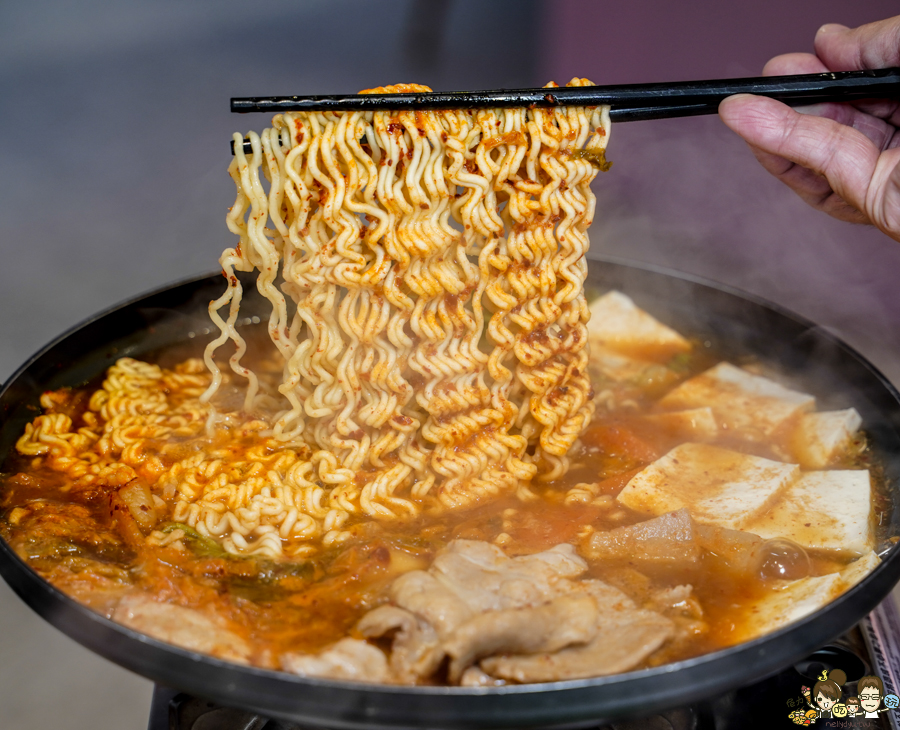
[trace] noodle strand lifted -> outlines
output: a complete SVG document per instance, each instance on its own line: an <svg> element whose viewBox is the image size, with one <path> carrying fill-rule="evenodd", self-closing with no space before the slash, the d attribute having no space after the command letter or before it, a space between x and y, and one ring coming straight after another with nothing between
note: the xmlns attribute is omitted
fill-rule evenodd
<svg viewBox="0 0 900 730"><path fill-rule="evenodd" d="M274 117L272 128L248 135L254 152L245 155L240 134L230 172L238 191L227 225L241 239L219 259L229 288L209 309L222 334L209 346L204 359L214 378L201 400L209 403L223 379L212 356L228 339L236 344L230 368L248 381L245 409L259 409L261 395L256 376L240 363L247 347L236 328L243 288L234 271L258 271L257 288L273 305L267 331L286 362L279 390L287 405L277 415L271 434L280 441L309 444L318 481L329 489L328 504L342 511L387 518L419 513L421 499L431 494L446 508L460 507L526 486L533 477L556 479L568 470L567 452L592 417L592 392L587 373L587 306L582 289L594 199L589 187L597 168L577 150L603 153L609 136L607 107L420 112L290 113ZM372 89L370 94L428 90L425 86L405 85Z"/></svg>
<svg viewBox="0 0 900 730"><path fill-rule="evenodd" d="M238 194L226 221L240 241L219 258L228 287L209 312L220 333L207 347L204 364L191 360L171 370L123 357L110 369L78 424L47 395L46 412L26 428L17 449L72 479L71 492L91 504L123 489L147 514L145 532L165 513L172 518L146 536L150 544L175 545L190 539L212 539L231 554L304 557L346 539L361 519L404 519L429 511L461 508L508 494L533 499L532 479L557 479L568 470L567 452L589 423L594 407L587 365L587 306L582 289L594 199L589 186L602 162L610 127L607 107L465 111L284 114L261 134L249 133L253 154L245 154L239 134L230 171ZM272 304L267 331L282 360L263 359L257 374L242 362L248 348L239 331L243 290L236 272L255 272L258 291ZM234 343L229 372L220 370L213 356L228 340ZM221 385L244 379L243 409ZM380 93L428 90L410 85L373 89Z"/></svg>

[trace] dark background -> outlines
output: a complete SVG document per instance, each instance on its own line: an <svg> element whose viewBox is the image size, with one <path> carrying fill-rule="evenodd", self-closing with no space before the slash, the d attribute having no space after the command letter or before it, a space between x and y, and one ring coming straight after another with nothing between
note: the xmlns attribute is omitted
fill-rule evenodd
<svg viewBox="0 0 900 730"><path fill-rule="evenodd" d="M772 54L811 49L814 32L825 21L857 25L897 13L896 3L885 0L757 0L750 2L639 0L620 2L577 0L256 0L135 1L8 0L0 4L0 370L4 380L36 349L76 322L133 294L216 268L217 255L232 242L223 218L234 197L226 171L231 132L267 127L267 117L229 115L230 96L348 92L388 83L417 81L441 90L531 86L583 75L600 84L756 75ZM900 286L900 246L873 230L833 221L810 210L758 167L746 147L714 117L617 125L608 150L615 167L597 181L598 211L591 237L595 251L707 276L776 301L831 328L860 349L896 382L900 382ZM13 728L145 728L151 684L88 653L38 619L2 585L0 602L0 724Z"/></svg>

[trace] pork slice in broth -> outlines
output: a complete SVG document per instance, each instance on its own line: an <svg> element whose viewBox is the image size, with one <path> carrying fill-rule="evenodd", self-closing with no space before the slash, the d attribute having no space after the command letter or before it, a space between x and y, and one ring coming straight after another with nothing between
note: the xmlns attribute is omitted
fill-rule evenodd
<svg viewBox="0 0 900 730"><path fill-rule="evenodd" d="M387 605L376 608L364 616L357 626L360 633L367 638L374 638L393 634L392 648L390 658L390 667L397 680L401 682L413 682L420 677L426 677L435 672L443 658L444 654L441 650L438 635L434 627L411 612L394 606Z"/></svg>
<svg viewBox="0 0 900 730"><path fill-rule="evenodd" d="M456 682L466 668L482 657L498 654L526 654L554 652L567 646L586 643L596 634L598 613L596 602L588 595L563 595L541 606L491 611L476 616L458 627L444 644L443 649L452 659L449 669L449 680Z"/></svg>
<svg viewBox="0 0 900 730"><path fill-rule="evenodd" d="M385 683L393 681L386 656L382 651L364 641L345 637L318 655L295 653L288 653L281 656L281 665L284 670L301 676L311 676L358 681L362 682Z"/></svg>
<svg viewBox="0 0 900 730"><path fill-rule="evenodd" d="M415 571L396 579L389 592L394 605L377 608L362 619L357 628L367 637L394 635L390 663L397 676L426 678L449 657L448 678L451 682L490 684L497 680L543 681L539 679L517 680L517 676L540 675L539 667L549 657L565 656L565 660L549 662L551 676L590 676L597 661L609 663L614 672L619 665L635 666L673 634L674 623L660 614L638 608L626 594L597 580L577 580L587 566L570 545L560 545L539 554L510 558L490 543L458 539L441 551L428 571ZM480 660L487 675L471 668ZM596 640L602 631L603 641Z"/></svg>
<svg viewBox="0 0 900 730"><path fill-rule="evenodd" d="M390 587L389 595L393 603L411 612L432 626L438 634L444 635L473 615L473 611L465 601L449 588L435 578L429 571L412 571L397 578Z"/></svg>
<svg viewBox="0 0 900 730"><path fill-rule="evenodd" d="M655 612L638 608L624 593L599 581L591 580L582 582L580 588L594 599L598 610L596 632L592 640L585 645L567 647L555 652L550 652L490 657L481 661L479 666L491 677L523 683L554 681L599 676L627 671L639 665L673 635L675 628L673 621Z"/></svg>
<svg viewBox="0 0 900 730"><path fill-rule="evenodd" d="M567 588L568 579L579 576L587 570L587 563L576 554L574 546L563 544L540 553L510 559L497 547L485 542L469 540L455 540L439 553L429 571L435 578L476 612L537 605L547 602Z"/></svg>
<svg viewBox="0 0 900 730"><path fill-rule="evenodd" d="M208 654L223 659L239 663L248 663L251 652L249 644L237 634L226 627L224 623L197 610L172 604L158 602L143 594L128 595L121 600L112 615L114 621L163 641L189 650Z"/></svg>

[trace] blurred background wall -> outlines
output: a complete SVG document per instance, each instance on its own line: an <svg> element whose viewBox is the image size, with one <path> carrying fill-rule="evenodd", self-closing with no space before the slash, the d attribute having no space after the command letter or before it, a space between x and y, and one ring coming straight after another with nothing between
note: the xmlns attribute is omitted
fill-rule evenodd
<svg viewBox="0 0 900 730"><path fill-rule="evenodd" d="M443 90L527 86L584 75L601 84L756 75L769 57L781 52L811 50L814 32L825 21L856 25L892 15L897 4L886 0L758 0L743 2L636 0L615 3L598 0L256 0L192 0L9 1L0 4L0 293L0 378L6 379L37 347L89 315L144 290L216 268L216 258L231 241L223 217L233 198L227 147L232 132L265 127L266 117L229 115L230 96L350 92L387 83L417 81ZM899 383L900 246L869 229L833 221L810 210L758 167L746 147L713 117L617 125L608 151L615 167L596 182L599 205L592 237L594 252L676 268L744 288L815 319L845 337ZM146 728L151 685L82 649L34 616L4 585L0 595L0 724L17 728Z"/></svg>

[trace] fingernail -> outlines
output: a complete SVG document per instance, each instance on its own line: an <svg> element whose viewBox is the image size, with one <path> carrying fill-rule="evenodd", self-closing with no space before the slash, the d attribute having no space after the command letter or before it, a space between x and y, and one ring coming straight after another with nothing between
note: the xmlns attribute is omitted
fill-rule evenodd
<svg viewBox="0 0 900 730"><path fill-rule="evenodd" d="M813 105L808 105L793 107L794 111L801 114L820 116L823 116L828 107L824 104L811 104Z"/></svg>
<svg viewBox="0 0 900 730"><path fill-rule="evenodd" d="M830 23L822 26L818 29L817 34L824 34L842 32L850 31L849 27L839 24L834 23Z"/></svg>

